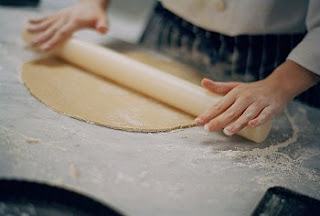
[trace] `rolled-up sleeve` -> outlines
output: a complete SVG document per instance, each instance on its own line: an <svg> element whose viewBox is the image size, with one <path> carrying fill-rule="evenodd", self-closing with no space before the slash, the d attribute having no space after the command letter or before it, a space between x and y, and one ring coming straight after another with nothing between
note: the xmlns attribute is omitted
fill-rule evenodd
<svg viewBox="0 0 320 216"><path fill-rule="evenodd" d="M309 3L308 11L306 19L306 24L308 32L304 38L291 52L287 58L289 60L291 60L297 63L303 67L319 75L320 75L320 0L310 0Z"/></svg>

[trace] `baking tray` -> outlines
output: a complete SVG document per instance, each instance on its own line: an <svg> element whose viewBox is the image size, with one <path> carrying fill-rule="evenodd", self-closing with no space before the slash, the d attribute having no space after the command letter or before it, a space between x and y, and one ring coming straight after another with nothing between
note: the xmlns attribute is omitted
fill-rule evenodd
<svg viewBox="0 0 320 216"><path fill-rule="evenodd" d="M107 216L120 216L124 215L114 209L99 201L76 192L63 188L42 183L18 180L0 180L0 216L74 216L98 216L102 215Z"/></svg>
<svg viewBox="0 0 320 216"><path fill-rule="evenodd" d="M306 196L285 188L281 187L274 187L269 189L268 189L264 196L252 214L252 216L278 216L282 215L291 216L305 216L303 215L311 216L315 215L320 216L320 201L310 197Z"/></svg>

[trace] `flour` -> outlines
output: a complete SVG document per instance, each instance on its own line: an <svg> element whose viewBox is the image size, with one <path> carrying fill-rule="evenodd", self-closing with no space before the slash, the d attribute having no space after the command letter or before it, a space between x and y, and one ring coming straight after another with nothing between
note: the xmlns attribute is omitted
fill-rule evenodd
<svg viewBox="0 0 320 216"><path fill-rule="evenodd" d="M76 164L71 164L70 167L70 173L73 178L78 178L80 176L80 172L78 166L74 165Z"/></svg>
<svg viewBox="0 0 320 216"><path fill-rule="evenodd" d="M268 147L262 149L256 148L250 151L242 151L238 150L234 151L231 150L227 151L215 151L219 157L230 157L235 160L234 166L243 167L255 168L259 170L262 169L267 172L267 174L261 175L257 175L253 180L259 184L270 187L279 184L279 182L284 182L288 186L294 187L296 182L300 181L303 179L312 182L320 182L320 177L312 170L305 168L302 164L307 158L301 156L304 150L301 147L298 141L299 135L299 128L295 122L295 118L291 116L286 109L284 113L288 120L292 129L292 134L288 139L280 143L275 143ZM293 157L288 154L290 148L295 148L297 156ZM312 154L308 154L309 158L315 155L320 155L320 152L313 152ZM287 182L283 179L291 179Z"/></svg>
<svg viewBox="0 0 320 216"><path fill-rule="evenodd" d="M135 126L142 126L145 124L141 121L140 121L133 117L125 113L121 113L120 115L122 119L123 119L127 122Z"/></svg>
<svg viewBox="0 0 320 216"><path fill-rule="evenodd" d="M118 172L116 176L115 182L116 184L122 182L130 183L134 183L135 182L135 178L132 177L127 174L121 173L123 172Z"/></svg>
<svg viewBox="0 0 320 216"><path fill-rule="evenodd" d="M1 140L3 144L9 144L18 142L19 144L22 143L30 143L28 144L41 143L42 141L42 140L37 138L31 137L21 134L19 134L10 129L0 125L0 134Z"/></svg>
<svg viewBox="0 0 320 216"><path fill-rule="evenodd" d="M25 136L25 141L26 139L27 143L34 144L40 143L43 141L41 139L33 138L34 137L29 137Z"/></svg>
<svg viewBox="0 0 320 216"><path fill-rule="evenodd" d="M46 141L46 142L38 138L27 136L21 133L15 131L9 128L0 125L0 145L4 145L11 146L8 152L12 153L21 154L22 150L22 149L18 147L19 145L28 144L44 144L51 147L52 148L66 152L67 150L66 148L55 145L55 141ZM11 144L18 144L16 145L9 145Z"/></svg>
<svg viewBox="0 0 320 216"><path fill-rule="evenodd" d="M256 148L250 151L228 151L220 152L223 154L227 156L231 156L244 159L251 160L249 159L262 160L267 158L270 159L275 159L279 158L280 155L284 157L285 158L289 157L289 156L283 153L279 152L279 150L287 147L292 144L296 143L298 139L299 128L298 127L295 123L293 118L290 115L286 109L285 114L291 126L292 130L292 135L286 141L279 143L277 143L268 147L262 149L258 148Z"/></svg>

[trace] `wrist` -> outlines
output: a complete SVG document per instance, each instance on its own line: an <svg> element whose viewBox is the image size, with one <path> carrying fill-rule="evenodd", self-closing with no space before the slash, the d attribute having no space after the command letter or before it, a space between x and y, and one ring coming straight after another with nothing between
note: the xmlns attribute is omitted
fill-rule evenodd
<svg viewBox="0 0 320 216"><path fill-rule="evenodd" d="M273 83L273 87L281 91L286 97L293 98L305 91L314 85L319 81L319 76L310 71L296 63L290 60L287 60L273 71L266 79L266 83L267 82Z"/></svg>

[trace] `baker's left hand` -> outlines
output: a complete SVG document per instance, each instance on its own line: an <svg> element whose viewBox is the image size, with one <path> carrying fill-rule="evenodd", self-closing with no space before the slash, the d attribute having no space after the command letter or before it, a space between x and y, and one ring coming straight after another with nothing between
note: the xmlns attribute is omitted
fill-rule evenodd
<svg viewBox="0 0 320 216"><path fill-rule="evenodd" d="M204 113L198 116L196 120L197 125L204 125L205 130L212 132L224 128L224 133L231 136L231 135L235 134L248 125L254 127L264 124L285 108L287 103L292 99L291 96L282 91L279 83L269 80L263 80L250 83L228 82L216 82L209 79L202 79L202 86L215 93L225 95L221 100L212 106Z"/></svg>

